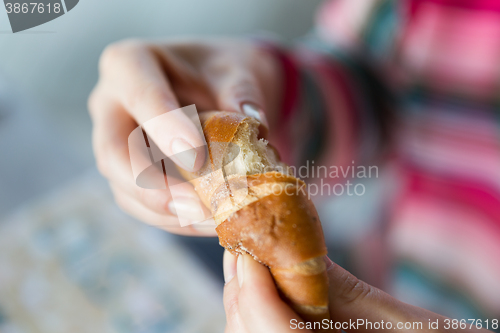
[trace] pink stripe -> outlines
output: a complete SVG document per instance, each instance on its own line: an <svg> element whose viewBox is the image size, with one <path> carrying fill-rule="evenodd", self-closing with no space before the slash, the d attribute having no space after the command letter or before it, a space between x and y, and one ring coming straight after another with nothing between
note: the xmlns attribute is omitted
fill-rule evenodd
<svg viewBox="0 0 500 333"><path fill-rule="evenodd" d="M469 295L483 306L493 312L500 308L500 286L497 282L500 275L500 267L497 263L500 255L500 234L498 229L489 222L487 217L478 213L473 207L459 204L427 195L414 193L405 198L396 209L396 214L389 233L389 242L395 257L413 261L442 279L448 282Z"/></svg>
<svg viewBox="0 0 500 333"><path fill-rule="evenodd" d="M437 108L427 109L427 114L421 114L417 116L407 117L398 130L396 143L401 157L411 164L435 174L442 174L451 175L456 179L467 179L479 184L486 184L500 192L500 133L492 117L454 114Z"/></svg>
<svg viewBox="0 0 500 333"><path fill-rule="evenodd" d="M441 6L448 7L453 7L465 9L470 10L474 10L491 11L500 12L500 1L496 0L409 0L413 15L420 9L420 5L424 3L433 3Z"/></svg>
<svg viewBox="0 0 500 333"><path fill-rule="evenodd" d="M424 194L428 196L444 199L468 206L482 213L488 217L488 221L500 232L500 194L487 184L472 181L464 179L459 179L442 175L434 175L430 173L426 173L414 167L408 166L409 192L416 194Z"/></svg>
<svg viewBox="0 0 500 333"><path fill-rule="evenodd" d="M498 60L500 56L500 13L493 11L475 11L453 6L444 6L431 1L419 2L418 11L408 23L405 28L401 45L400 57L402 66L408 73L416 76L438 92L450 92L482 99L495 97L498 90Z"/></svg>

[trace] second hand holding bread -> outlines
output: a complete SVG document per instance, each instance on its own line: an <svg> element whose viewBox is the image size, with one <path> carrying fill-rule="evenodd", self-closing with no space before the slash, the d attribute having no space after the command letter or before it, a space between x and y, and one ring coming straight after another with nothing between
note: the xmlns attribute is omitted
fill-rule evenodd
<svg viewBox="0 0 500 333"><path fill-rule="evenodd" d="M302 181L289 174L287 166L279 160L278 154L266 141L258 138L259 121L241 114L230 112L206 112L200 114L209 154L206 163L198 172L192 173L180 170L184 177L193 184L200 198L213 214L220 244L233 254L246 253L269 268L282 298L306 321L319 321L329 319L328 302L328 283L325 264L323 258L327 253L320 221L314 206L308 197L305 185Z"/></svg>

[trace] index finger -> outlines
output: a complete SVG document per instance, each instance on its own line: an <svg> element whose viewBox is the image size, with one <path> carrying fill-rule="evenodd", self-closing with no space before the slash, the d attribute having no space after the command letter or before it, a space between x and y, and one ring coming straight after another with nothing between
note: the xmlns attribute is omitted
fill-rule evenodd
<svg viewBox="0 0 500 333"><path fill-rule="evenodd" d="M132 117L141 125L148 122L147 130L148 134L165 155L170 156L182 153L173 159L179 166L189 171L196 171L203 165L205 158L204 140L194 124L186 115L181 112L172 117L168 117L168 122L161 118L156 121L149 121L170 111L179 109L180 105L165 74L160 61L152 47L140 42L123 42L108 47L104 52L100 62L100 69L103 79L107 82L106 86Z"/></svg>

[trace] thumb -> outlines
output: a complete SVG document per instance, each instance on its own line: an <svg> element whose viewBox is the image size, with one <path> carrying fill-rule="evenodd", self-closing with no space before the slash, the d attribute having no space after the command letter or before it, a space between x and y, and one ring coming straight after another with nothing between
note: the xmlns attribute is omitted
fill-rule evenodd
<svg viewBox="0 0 500 333"><path fill-rule="evenodd" d="M326 256L327 266L327 272L330 286L329 291L330 310L331 318L338 324L342 323L346 325L341 327L343 331L350 332L370 332L378 330L373 326L383 324L384 328L392 330L394 332L408 332L408 324L414 330L428 329L429 320L434 321L439 320L439 330L443 328L445 317L427 310L401 302L388 294L358 279L347 271L335 264ZM350 325L353 321L358 325L354 327Z"/></svg>
<svg viewBox="0 0 500 333"><path fill-rule="evenodd" d="M214 82L214 86L212 88L216 97L217 105L221 110L228 111L241 112L256 119L267 129L268 127L268 123L264 112L265 106L263 94L257 80L248 72L241 70L232 70L230 74L226 75L221 79Z"/></svg>
<svg viewBox="0 0 500 333"><path fill-rule="evenodd" d="M293 325L298 325L303 323L290 307L283 302L280 297L268 268L254 260L252 257L246 254L240 254L238 258L237 267L237 277L240 288L240 292L238 296L239 312L246 328L250 332L274 332L278 333L293 332ZM308 330L302 330L302 332L311 332Z"/></svg>

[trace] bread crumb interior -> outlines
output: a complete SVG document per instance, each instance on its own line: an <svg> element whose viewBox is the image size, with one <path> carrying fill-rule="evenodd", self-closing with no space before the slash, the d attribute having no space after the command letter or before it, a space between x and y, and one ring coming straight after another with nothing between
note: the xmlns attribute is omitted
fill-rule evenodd
<svg viewBox="0 0 500 333"><path fill-rule="evenodd" d="M255 119L248 118L240 125L232 142L235 145L230 145L227 150L224 163L226 176L233 175L250 175L274 171L284 172L284 164L279 161L274 150L268 146L268 140L258 138L258 130L259 124Z"/></svg>

